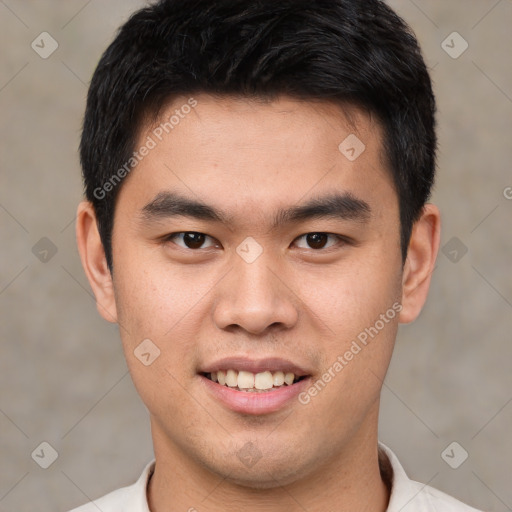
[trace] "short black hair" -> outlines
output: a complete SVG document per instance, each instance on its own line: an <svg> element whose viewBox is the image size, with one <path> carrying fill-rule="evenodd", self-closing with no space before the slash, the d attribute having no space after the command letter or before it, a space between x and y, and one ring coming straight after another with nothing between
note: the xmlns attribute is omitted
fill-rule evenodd
<svg viewBox="0 0 512 512"><path fill-rule="evenodd" d="M123 179L135 164L134 152L141 125L148 117L155 116L172 98L202 92L217 95L230 95L269 99L282 95L305 100L327 100L359 107L376 116L382 126L384 151L397 193L400 213L402 258L405 263L412 228L430 195L434 180L437 143L435 128L435 101L430 77L413 31L393 10L380 0L161 0L134 13L120 28L115 38L103 54L93 75L88 93L80 147L80 154L86 197L93 204L109 270L113 270L111 239L115 204Z"/></svg>

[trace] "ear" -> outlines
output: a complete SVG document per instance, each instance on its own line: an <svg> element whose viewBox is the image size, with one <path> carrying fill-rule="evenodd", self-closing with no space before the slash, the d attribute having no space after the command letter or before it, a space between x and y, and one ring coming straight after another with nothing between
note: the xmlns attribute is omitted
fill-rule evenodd
<svg viewBox="0 0 512 512"><path fill-rule="evenodd" d="M117 323L117 312L114 293L112 277L107 264L104 250L97 227L97 221L95 211L91 202L84 201L79 204L77 211L76 232L76 238L82 265L94 294L96 299L96 305L99 313L106 320L113 323Z"/></svg>
<svg viewBox="0 0 512 512"><path fill-rule="evenodd" d="M434 204L426 204L423 208L421 216L415 223L413 227L406 260L402 277L402 308L399 318L400 323L409 323L415 320L419 315L428 295L432 274L439 248L440 240L440 227L441 223L439 210Z"/></svg>

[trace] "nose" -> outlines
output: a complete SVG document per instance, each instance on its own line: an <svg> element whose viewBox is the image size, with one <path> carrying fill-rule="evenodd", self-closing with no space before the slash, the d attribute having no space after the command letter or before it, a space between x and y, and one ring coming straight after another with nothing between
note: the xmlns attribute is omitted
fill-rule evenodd
<svg viewBox="0 0 512 512"><path fill-rule="evenodd" d="M297 322L298 314L295 297L291 283L287 284L285 279L275 263L275 259L267 257L265 252L254 261L249 263L236 255L234 259L234 266L225 279L221 280L216 289L217 295L214 308L214 321L220 329L234 329L238 327L252 334L262 334L268 329L289 329Z"/></svg>

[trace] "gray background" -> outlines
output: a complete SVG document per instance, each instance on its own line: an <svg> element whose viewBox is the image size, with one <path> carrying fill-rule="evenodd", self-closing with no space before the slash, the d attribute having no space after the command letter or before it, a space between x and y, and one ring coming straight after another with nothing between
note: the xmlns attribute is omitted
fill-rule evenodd
<svg viewBox="0 0 512 512"><path fill-rule="evenodd" d="M1 186L0 190L1 260L0 287L1 329L0 386L0 511L63 511L134 481L153 454L147 412L131 384L116 327L100 319L75 246L74 216L82 192L77 150L88 82L100 55L126 17L144 1L33 1L0 0L0 88ZM439 172L433 200L443 213L442 244L427 305L416 323L401 327L394 357L383 389L380 438L395 451L411 477L449 493L474 506L491 511L512 510L512 371L512 315L511 238L512 188L512 63L512 0L394 0L390 3L416 31L433 77L439 108ZM48 31L60 46L51 56L43 60L30 46L42 31ZM58 452L58 459L47 469L42 469L30 455L45 440ZM455 30L470 44L459 58L451 58L441 44ZM452 469L440 455L453 440L457 442L451 461L457 461L465 449L470 457L457 469ZM42 238L47 237L57 249L56 255L40 253L50 247ZM445 43L460 49L460 41Z"/></svg>

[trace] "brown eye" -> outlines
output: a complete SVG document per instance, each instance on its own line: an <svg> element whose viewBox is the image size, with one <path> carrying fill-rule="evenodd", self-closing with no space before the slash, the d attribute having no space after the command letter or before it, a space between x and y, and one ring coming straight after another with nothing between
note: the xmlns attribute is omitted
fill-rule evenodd
<svg viewBox="0 0 512 512"><path fill-rule="evenodd" d="M196 249L200 248L202 244L203 244L205 239L205 235L200 233L190 232L185 232L184 235L183 240L185 244L188 248L195 249Z"/></svg>
<svg viewBox="0 0 512 512"><path fill-rule="evenodd" d="M201 246L205 243L206 239L211 238L207 235L197 232L181 232L179 233L175 233L168 236L164 239L167 242L173 241L178 238L182 238L182 242L176 244L183 248L196 250L202 248ZM211 247L215 244L213 244L208 247Z"/></svg>
<svg viewBox="0 0 512 512"><path fill-rule="evenodd" d="M313 233L309 233L301 236L297 240L305 239L307 247L300 247L303 248L309 248L317 250L331 247L337 243L335 242L328 246L327 245L329 238L341 240L340 236L327 233L315 232Z"/></svg>
<svg viewBox="0 0 512 512"><path fill-rule="evenodd" d="M320 233L312 233L307 235L306 234L306 239L309 246L315 249L320 249L324 247L326 245L328 237L326 234Z"/></svg>

